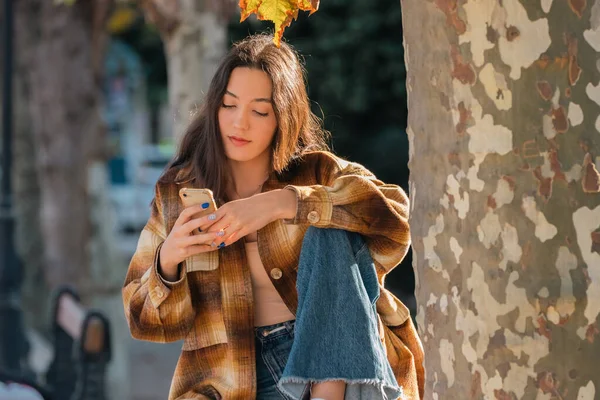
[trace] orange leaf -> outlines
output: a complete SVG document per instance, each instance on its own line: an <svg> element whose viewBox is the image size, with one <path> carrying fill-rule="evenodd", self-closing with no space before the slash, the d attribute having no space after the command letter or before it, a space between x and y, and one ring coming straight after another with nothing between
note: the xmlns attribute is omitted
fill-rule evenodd
<svg viewBox="0 0 600 400"><path fill-rule="evenodd" d="M240 0L239 5L241 9L241 21L243 21L254 12L260 20L271 20L275 25L274 42L278 48L285 29L291 24L292 20L296 20L298 15L299 10L308 11L312 14L318 10L320 0Z"/></svg>

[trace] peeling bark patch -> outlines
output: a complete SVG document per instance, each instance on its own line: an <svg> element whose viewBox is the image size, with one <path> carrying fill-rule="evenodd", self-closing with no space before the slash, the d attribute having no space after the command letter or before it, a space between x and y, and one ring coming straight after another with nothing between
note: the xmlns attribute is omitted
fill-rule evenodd
<svg viewBox="0 0 600 400"><path fill-rule="evenodd" d="M572 87L576 84L579 79L581 73L581 69L578 63L578 41L574 36L568 35L567 43L569 62L568 72L569 82Z"/></svg>
<svg viewBox="0 0 600 400"><path fill-rule="evenodd" d="M581 179L582 173L582 166L578 164L576 164L572 166L570 170L565 173L565 177L568 183L572 182L573 181L577 181Z"/></svg>
<svg viewBox="0 0 600 400"><path fill-rule="evenodd" d="M593 382L589 381L587 385L584 387L580 388L577 396L577 400L594 400L595 398L595 387Z"/></svg>
<svg viewBox="0 0 600 400"><path fill-rule="evenodd" d="M453 344L446 339L440 339L440 354L441 368L446 376L447 383L447 387L450 388L453 386L455 380L454 371L455 370L454 366L455 356L454 351Z"/></svg>
<svg viewBox="0 0 600 400"><path fill-rule="evenodd" d="M460 137L465 134L469 122L472 121L471 111L466 108L464 102L460 102L458 105L459 117L459 121L456 126L456 130Z"/></svg>
<svg viewBox="0 0 600 400"><path fill-rule="evenodd" d="M453 70L451 74L452 77L462 82L460 83L474 85L476 81L476 75L474 70L472 66L468 63L464 63L461 55L458 49L455 45L451 50L451 54L453 65Z"/></svg>
<svg viewBox="0 0 600 400"><path fill-rule="evenodd" d="M556 310L563 320L571 316L575 310L576 300L573 294L573 282L571 276L571 272L577 268L577 257L572 254L567 247L561 246L559 249L558 255L556 263L556 267L559 273L561 281L560 292L560 296L557 300L556 306Z"/></svg>
<svg viewBox="0 0 600 400"><path fill-rule="evenodd" d="M491 210L490 209L477 227L477 231L479 240L483 244L486 249L488 249L495 244L499 237L502 229L500 225L499 217Z"/></svg>
<svg viewBox="0 0 600 400"><path fill-rule="evenodd" d="M592 157L590 153L586 153L583 164L583 174L582 185L584 193L600 193L600 173L592 160Z"/></svg>
<svg viewBox="0 0 600 400"><path fill-rule="evenodd" d="M558 383L556 377L554 373L547 371L545 371L538 374L537 381L537 385L540 390L545 394L549 393L553 395L562 397L558 391Z"/></svg>
<svg viewBox="0 0 600 400"><path fill-rule="evenodd" d="M502 252L502 259L500 262L499 266L502 270L506 271L508 262L511 262L517 264L521 259L523 253L518 240L518 234L517 229L513 226L506 223L503 230L501 234L501 238L503 243Z"/></svg>
<svg viewBox="0 0 600 400"><path fill-rule="evenodd" d="M553 179L557 180L556 179L565 181L566 179L564 174L562 171L562 167L559 160L558 159L558 153L556 149L551 149L548 155L548 159L550 164L550 168L553 173Z"/></svg>
<svg viewBox="0 0 600 400"><path fill-rule="evenodd" d="M572 11L580 18L581 18L586 7L586 0L568 0L569 5Z"/></svg>
<svg viewBox="0 0 600 400"><path fill-rule="evenodd" d="M592 246L591 251L600 254L600 231L596 231L591 233L592 242Z"/></svg>
<svg viewBox="0 0 600 400"><path fill-rule="evenodd" d="M495 153L502 155L508 154L512 150L513 146L512 142L513 136L511 131L506 127L499 125L494 125L492 116L487 114L473 127L466 130L470 136L469 147L469 151L475 155L474 164L469 170L468 175L471 189L479 191L483 190L484 182L480 180L477 176L480 164L484 161L486 154Z"/></svg>
<svg viewBox="0 0 600 400"><path fill-rule="evenodd" d="M584 116L583 112L581 108L578 104L574 103L570 103L568 109L568 113L567 113L569 121L572 126L576 126L580 125L583 121L584 120Z"/></svg>
<svg viewBox="0 0 600 400"><path fill-rule="evenodd" d="M535 225L535 236L542 242L552 239L557 233L557 228L553 225L549 223L543 213L538 210L534 198L530 196L523 196L522 208L527 218L531 220Z"/></svg>
<svg viewBox="0 0 600 400"><path fill-rule="evenodd" d="M488 63L480 70L479 79L481 81L488 96L494 103L499 110L509 110L512 106L512 93L509 89L504 75L497 72L494 68L492 64Z"/></svg>
<svg viewBox="0 0 600 400"><path fill-rule="evenodd" d="M460 257L463 251L462 247L459 244L456 238L452 237L451 237L449 242L450 246L451 249L455 257L457 265L458 264L460 264Z"/></svg>
<svg viewBox="0 0 600 400"><path fill-rule="evenodd" d="M444 315L448 315L447 314L448 299L446 295L447 294L443 294L440 299L440 310Z"/></svg>
<svg viewBox="0 0 600 400"><path fill-rule="evenodd" d="M464 33L466 30L466 26L465 22L460 19L457 12L457 0L435 0L436 5L446 16L446 20L448 25L453 27L459 35Z"/></svg>
<svg viewBox="0 0 600 400"><path fill-rule="evenodd" d="M443 232L444 228L444 222L443 215L441 214L437 216L435 224L429 228L428 235L423 238L424 253L424 257L429 263L430 268L431 268L437 272L441 272L444 278L449 280L449 276L446 270L442 270L442 265L441 261L439 257L435 251L435 247L437 244L436 236Z"/></svg>
<svg viewBox="0 0 600 400"><path fill-rule="evenodd" d="M482 66L484 61L484 52L494 47L498 41L500 36L505 34L505 27L506 13L502 6L501 2L495 0L466 1L462 6L467 19L467 28L464 34L459 36L459 43L470 43L473 60L474 64L478 67Z"/></svg>
<svg viewBox="0 0 600 400"><path fill-rule="evenodd" d="M596 103L596 104L600 105L600 85L595 86L591 83L587 83L589 84L586 87L586 93L590 99Z"/></svg>
<svg viewBox="0 0 600 400"><path fill-rule="evenodd" d="M447 177L447 192L451 199L454 207L458 213L458 217L461 219L465 219L470 207L469 202L469 193L465 190L461 195L461 190L459 182L452 174Z"/></svg>
<svg viewBox="0 0 600 400"><path fill-rule="evenodd" d="M542 128L544 135L547 139L553 139L557 134L557 132L554 126L553 120L551 116L546 114L542 118ZM539 151L536 155L536 156L539 155Z"/></svg>
<svg viewBox="0 0 600 400"><path fill-rule="evenodd" d="M544 13L548 14L551 8L553 1L554 0L541 0L541 6Z"/></svg>
<svg viewBox="0 0 600 400"><path fill-rule="evenodd" d="M507 204L509 204L513 201L514 197L514 188L515 187L511 186L511 182L508 177L504 177L498 181L497 186L495 193L490 197L493 201L495 208L500 208Z"/></svg>
<svg viewBox="0 0 600 400"><path fill-rule="evenodd" d="M594 323L600 312L600 254L592 252L592 233L596 231L600 226L600 205L593 210L586 207L580 208L573 213L573 224L575 228L578 246L583 260L587 266L587 274L589 280L587 290L587 302L584 314L589 324Z"/></svg>
<svg viewBox="0 0 600 400"><path fill-rule="evenodd" d="M553 89L549 82L545 81L538 81L536 85L537 90L540 95L544 100L548 101L552 99L553 91Z"/></svg>
<svg viewBox="0 0 600 400"><path fill-rule="evenodd" d="M520 78L522 73L521 69L529 67L532 64L549 48L551 41L549 33L549 27L547 18L541 18L535 21L530 21L524 6L517 0L506 0L503 2L506 13L506 26L515 26L520 32L519 39L510 41L504 36L499 37L499 48L502 61L511 67L510 78L516 80Z"/></svg>
<svg viewBox="0 0 600 400"><path fill-rule="evenodd" d="M538 195L543 198L545 202L549 202L548 201L552 194L552 178L545 178L542 174L541 169L538 165L533 171L534 176L539 181L538 188Z"/></svg>
<svg viewBox="0 0 600 400"><path fill-rule="evenodd" d="M565 110L563 106L559 106L558 108L552 110L552 117L553 125L557 133L565 133L568 129L568 123Z"/></svg>

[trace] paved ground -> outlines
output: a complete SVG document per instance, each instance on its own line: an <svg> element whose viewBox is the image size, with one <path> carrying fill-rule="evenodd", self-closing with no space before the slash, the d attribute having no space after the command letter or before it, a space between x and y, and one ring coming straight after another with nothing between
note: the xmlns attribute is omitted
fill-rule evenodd
<svg viewBox="0 0 600 400"><path fill-rule="evenodd" d="M181 346L181 343L159 344L138 341L134 341L130 349L131 373L131 400L166 400L171 379L177 360Z"/></svg>
<svg viewBox="0 0 600 400"><path fill-rule="evenodd" d="M169 388L171 380L181 348L181 343L160 344L130 339L127 346L129 354L129 373L131 381L130 390L131 395L129 400L166 400L168 395ZM129 235L120 237L118 241L120 254L125 262L128 262L135 249L138 239L138 235Z"/></svg>

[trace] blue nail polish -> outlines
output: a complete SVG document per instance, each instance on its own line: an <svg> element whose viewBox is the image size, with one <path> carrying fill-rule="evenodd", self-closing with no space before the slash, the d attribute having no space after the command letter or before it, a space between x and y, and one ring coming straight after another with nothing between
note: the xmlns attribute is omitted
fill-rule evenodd
<svg viewBox="0 0 600 400"><path fill-rule="evenodd" d="M205 203L203 203L202 206L203 209L207 209L209 207L209 203L207 202Z"/></svg>
<svg viewBox="0 0 600 400"><path fill-rule="evenodd" d="M220 248L221 248L225 246L225 243L223 242L217 247Z"/></svg>

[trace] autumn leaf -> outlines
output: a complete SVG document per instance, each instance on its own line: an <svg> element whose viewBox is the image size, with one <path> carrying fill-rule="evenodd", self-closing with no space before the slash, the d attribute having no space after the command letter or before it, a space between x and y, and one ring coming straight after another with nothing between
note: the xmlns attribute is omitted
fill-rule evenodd
<svg viewBox="0 0 600 400"><path fill-rule="evenodd" d="M241 22L254 13L261 20L270 20L275 24L274 41L275 45L279 48L285 28L289 26L293 20L297 19L299 10L308 11L312 14L318 10L320 0L240 0L239 5L241 9Z"/></svg>

